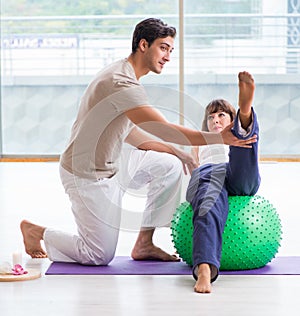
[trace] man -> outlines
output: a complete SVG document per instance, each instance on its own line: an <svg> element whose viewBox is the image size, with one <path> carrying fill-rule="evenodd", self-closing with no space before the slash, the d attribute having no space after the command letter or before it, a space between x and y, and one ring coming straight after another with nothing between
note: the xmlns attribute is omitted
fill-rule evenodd
<svg viewBox="0 0 300 316"><path fill-rule="evenodd" d="M159 75L173 52L176 29L165 24L159 19L150 18L140 22L135 28L132 43L132 52L128 58L116 62L103 69L88 86L82 98L78 114L72 129L70 141L60 160L60 171L62 182L69 196L79 235L72 235L33 224L25 220L21 224L21 230L23 235L26 252L34 258L42 258L47 256L53 261L78 262L82 264L99 265L106 265L114 258L120 228L123 193L129 188L137 189L147 185L147 199L142 221L141 228L131 254L132 258L136 260L156 259L166 261L178 261L177 257L169 254L154 245L152 239L155 228L168 225L179 200L181 176L181 162L191 170L197 165L192 156L169 144L168 142L185 145L204 145L208 143L224 143L248 148L255 139L239 140L230 131L230 126L220 134L201 132L168 122L161 113L148 104L146 93L139 82L140 78L151 71ZM124 143L128 143L135 148L126 151L126 159L121 159ZM46 251L41 247L41 240L44 240Z"/></svg>

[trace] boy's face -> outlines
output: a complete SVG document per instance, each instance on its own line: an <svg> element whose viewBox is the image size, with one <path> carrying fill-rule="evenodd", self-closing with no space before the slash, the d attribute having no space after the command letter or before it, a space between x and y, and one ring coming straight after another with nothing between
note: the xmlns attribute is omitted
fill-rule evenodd
<svg viewBox="0 0 300 316"><path fill-rule="evenodd" d="M211 132L220 132L227 126L231 123L231 118L229 114L225 112L221 111L218 111L214 113L209 114L207 118L207 123L208 131Z"/></svg>
<svg viewBox="0 0 300 316"><path fill-rule="evenodd" d="M154 41L150 47L149 46L147 42L145 42L144 56L145 66L151 71L155 73L160 74L165 64L165 63L170 61L170 55L174 48L174 38L173 38L169 36L165 38L158 38Z"/></svg>

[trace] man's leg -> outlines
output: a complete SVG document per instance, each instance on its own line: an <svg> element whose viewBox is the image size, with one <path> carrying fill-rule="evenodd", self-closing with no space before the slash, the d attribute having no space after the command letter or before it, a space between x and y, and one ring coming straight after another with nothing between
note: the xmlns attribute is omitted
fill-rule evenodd
<svg viewBox="0 0 300 316"><path fill-rule="evenodd" d="M178 261L177 257L169 254L154 245L152 238L156 227L164 227L169 226L174 213L180 202L180 198L182 174L182 165L178 158L172 155L165 153L160 153L153 151L148 151L132 150L129 157L128 174L126 187L133 189L139 189L147 185L146 204L144 212L140 231L132 252L133 259L139 260L156 259L166 261Z"/></svg>
<svg viewBox="0 0 300 316"><path fill-rule="evenodd" d="M43 240L44 233L46 228L42 226L34 224L26 220L23 220L20 225L20 228L23 236L23 240L25 248L26 253L30 255L33 258L46 258L47 254L45 250L43 249L41 245L41 241Z"/></svg>
<svg viewBox="0 0 300 316"><path fill-rule="evenodd" d="M106 265L113 259L119 234L121 195L114 179L95 180L83 179L74 176L61 168L61 176L66 192L69 196L72 205L72 209L75 219L77 225L78 235L75 235L52 229L39 226L22 222L21 227L27 252L33 257L42 257L35 254L42 251L37 246L43 238L49 259L53 261L70 262L78 262L82 264L99 265ZM34 237L34 244L32 238L28 239L29 229ZM35 245L36 250L34 252L28 241L30 240L31 245ZM43 229L42 235L40 230Z"/></svg>

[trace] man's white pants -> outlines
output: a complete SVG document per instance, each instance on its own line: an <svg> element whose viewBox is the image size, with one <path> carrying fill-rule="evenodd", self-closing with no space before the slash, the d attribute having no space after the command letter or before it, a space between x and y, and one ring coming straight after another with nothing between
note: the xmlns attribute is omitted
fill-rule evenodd
<svg viewBox="0 0 300 316"><path fill-rule="evenodd" d="M174 212L180 201L180 195L182 171L182 165L179 159L173 155L151 151L143 151L135 149L125 149L120 162L120 171L110 179L89 179L77 177L60 167L61 179L66 192L69 196L78 231L78 236L47 228L44 234L44 242L49 259L53 261L70 262L78 262L82 264L101 265L107 265L114 257L120 229L121 215L132 219L132 230L136 225L135 214L122 209L122 198L127 189L138 189L147 186L146 204L140 226L151 228L169 226Z"/></svg>

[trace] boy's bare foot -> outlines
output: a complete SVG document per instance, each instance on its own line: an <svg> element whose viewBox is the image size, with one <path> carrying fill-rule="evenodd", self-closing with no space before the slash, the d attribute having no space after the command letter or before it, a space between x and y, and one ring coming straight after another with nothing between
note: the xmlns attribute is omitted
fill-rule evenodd
<svg viewBox="0 0 300 316"><path fill-rule="evenodd" d="M203 263L198 266L198 278L194 287L194 291L198 293L211 293L211 270L209 264Z"/></svg>
<svg viewBox="0 0 300 316"><path fill-rule="evenodd" d="M21 231L23 236L23 240L25 247L26 253L30 255L33 258L46 258L47 256L46 252L42 249L41 244L41 240L43 239L43 235L45 230L45 227L39 226L32 223L26 220L23 220L20 225Z"/></svg>
<svg viewBox="0 0 300 316"><path fill-rule="evenodd" d="M239 113L239 117L241 122L242 127L245 129L251 124L252 118L252 113L251 109L254 96L255 85L254 80L251 74L245 71L244 72L240 72L238 75L239 83L239 98L238 102L240 111Z"/></svg>
<svg viewBox="0 0 300 316"><path fill-rule="evenodd" d="M154 234L154 229L150 229L152 230L141 230L138 237L134 247L131 253L131 257L135 260L150 260L173 261L180 261L180 259L175 255L173 255L169 254L153 244L152 240L153 232Z"/></svg>

